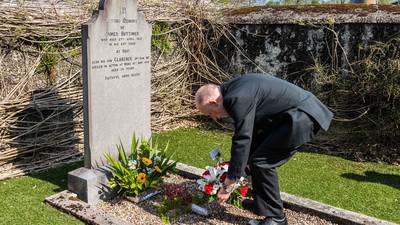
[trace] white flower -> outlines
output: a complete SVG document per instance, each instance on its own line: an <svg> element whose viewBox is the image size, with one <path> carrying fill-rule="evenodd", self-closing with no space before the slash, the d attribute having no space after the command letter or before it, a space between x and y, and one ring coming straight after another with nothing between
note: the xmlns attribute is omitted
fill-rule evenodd
<svg viewBox="0 0 400 225"><path fill-rule="evenodd" d="M132 159L128 160L128 167L131 169L136 169L137 163L137 161L135 160L130 160Z"/></svg>
<svg viewBox="0 0 400 225"><path fill-rule="evenodd" d="M197 182L199 190L203 191L204 189L204 187L206 183L203 179L198 179Z"/></svg>
<svg viewBox="0 0 400 225"><path fill-rule="evenodd" d="M213 187L213 192L212 190L211 195L213 195L217 193L220 188L220 185L214 184Z"/></svg>
<svg viewBox="0 0 400 225"><path fill-rule="evenodd" d="M226 172L229 171L223 168L217 168L216 171L217 169L217 174L220 175L221 175Z"/></svg>
<svg viewBox="0 0 400 225"><path fill-rule="evenodd" d="M205 177L206 178L208 182L213 182L217 180L219 172L215 167L209 167L208 169L209 173L210 174Z"/></svg>
<svg viewBox="0 0 400 225"><path fill-rule="evenodd" d="M153 173L155 170L154 168L146 168L146 172L149 174Z"/></svg>
<svg viewBox="0 0 400 225"><path fill-rule="evenodd" d="M155 164L159 164L157 163L161 162L161 157L157 156L155 156L154 159Z"/></svg>
<svg viewBox="0 0 400 225"><path fill-rule="evenodd" d="M221 168L226 171L228 171L229 167L230 166L226 164L221 167Z"/></svg>

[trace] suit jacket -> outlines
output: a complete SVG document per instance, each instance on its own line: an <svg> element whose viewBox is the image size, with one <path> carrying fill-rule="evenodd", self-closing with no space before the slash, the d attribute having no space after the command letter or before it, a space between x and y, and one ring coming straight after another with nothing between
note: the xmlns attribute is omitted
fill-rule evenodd
<svg viewBox="0 0 400 225"><path fill-rule="evenodd" d="M260 74L250 73L226 82L221 85L221 92L223 96L223 104L225 109L234 121L235 132L232 138L231 158L229 170L228 172L230 176L242 176L248 160L254 130L261 127L273 118L283 113L288 113L290 116L293 110L299 110L306 113L317 122L320 127L325 130L328 129L333 116L332 112L311 93L289 82L267 74ZM310 140L305 140L300 134L296 143L303 143Z"/></svg>

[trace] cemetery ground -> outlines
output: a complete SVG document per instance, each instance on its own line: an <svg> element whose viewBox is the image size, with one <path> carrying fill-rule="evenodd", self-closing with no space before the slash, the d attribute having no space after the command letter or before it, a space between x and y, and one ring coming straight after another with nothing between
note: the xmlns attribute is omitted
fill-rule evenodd
<svg viewBox="0 0 400 225"><path fill-rule="evenodd" d="M400 185L400 171L398 166L364 162L356 162L334 156L312 152L302 151L296 154L288 163L279 168L281 191L307 198L331 205L393 222L400 223ZM0 224L83 224L80 221L44 203L44 198L61 191L67 189L67 172L82 166L83 162L68 165L37 174L6 180L0 182ZM169 149L176 152L175 158L181 162L201 168L213 163L208 153L213 148L217 146L221 149L223 156L228 157L230 146L230 134L217 130L208 130L193 128L182 128L176 130L159 133L152 136L162 145L166 145L169 140Z"/></svg>

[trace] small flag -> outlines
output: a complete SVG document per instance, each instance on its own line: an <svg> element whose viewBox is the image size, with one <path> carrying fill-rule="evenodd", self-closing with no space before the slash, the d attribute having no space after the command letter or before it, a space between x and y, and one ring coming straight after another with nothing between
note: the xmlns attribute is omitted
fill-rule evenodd
<svg viewBox="0 0 400 225"><path fill-rule="evenodd" d="M221 154L218 148L214 148L210 153L211 158L216 161L221 155Z"/></svg>

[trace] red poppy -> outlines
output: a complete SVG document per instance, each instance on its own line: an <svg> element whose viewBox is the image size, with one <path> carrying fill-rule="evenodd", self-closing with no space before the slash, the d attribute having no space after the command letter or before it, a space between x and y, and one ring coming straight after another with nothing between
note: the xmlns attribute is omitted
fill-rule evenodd
<svg viewBox="0 0 400 225"><path fill-rule="evenodd" d="M209 195L212 193L213 189L213 184L211 183L209 183L205 185L204 188L205 193Z"/></svg>
<svg viewBox="0 0 400 225"><path fill-rule="evenodd" d="M249 187L244 187L239 189L240 194L244 197L246 197L249 190Z"/></svg>
<svg viewBox="0 0 400 225"><path fill-rule="evenodd" d="M227 176L228 176L227 173L223 173L225 174L222 174L220 178L220 182L224 182Z"/></svg>
<svg viewBox="0 0 400 225"><path fill-rule="evenodd" d="M203 172L202 176L210 175L210 173L207 169L205 172Z"/></svg>

